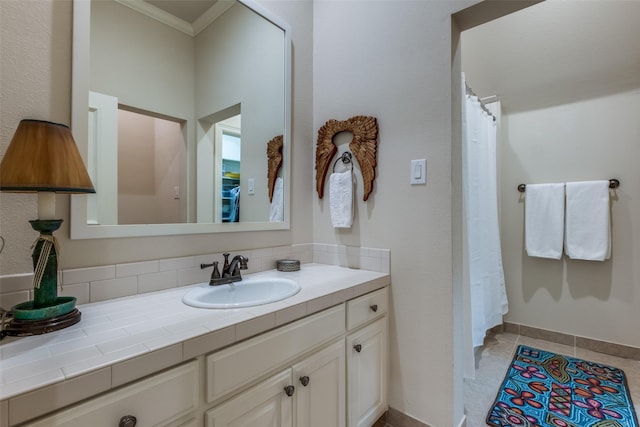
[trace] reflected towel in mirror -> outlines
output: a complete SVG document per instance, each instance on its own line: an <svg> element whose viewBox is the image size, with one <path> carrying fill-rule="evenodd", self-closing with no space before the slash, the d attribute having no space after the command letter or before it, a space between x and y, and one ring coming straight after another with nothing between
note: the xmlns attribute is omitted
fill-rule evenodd
<svg viewBox="0 0 640 427"><path fill-rule="evenodd" d="M283 210L284 206L283 193L284 186L282 177L278 177L275 182L273 196L272 201L270 207L270 222L283 222Z"/></svg>
<svg viewBox="0 0 640 427"><path fill-rule="evenodd" d="M231 203L231 207L229 215L229 222L239 222L239 209L240 187L238 186L230 190Z"/></svg>

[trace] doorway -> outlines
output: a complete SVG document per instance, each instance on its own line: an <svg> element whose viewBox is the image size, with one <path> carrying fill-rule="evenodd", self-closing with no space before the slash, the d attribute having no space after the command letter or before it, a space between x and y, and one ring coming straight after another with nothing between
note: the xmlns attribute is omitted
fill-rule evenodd
<svg viewBox="0 0 640 427"><path fill-rule="evenodd" d="M609 178L610 171L633 175L626 167L625 156L629 157L629 126L618 118L637 114L637 95L640 85L637 49L630 45L638 36L629 20L639 15L637 2L590 2L576 9L575 2L548 1L517 13L492 14L490 20L480 13L483 6L490 12L493 6L484 2L461 12L462 18L454 14L452 81L452 93L459 78L458 72L464 70L476 92L481 96L496 94L502 99L511 143L503 153L502 220L506 221L505 268L510 299L515 302L508 317L512 323L606 340L606 326L603 337L579 330L585 302L594 296L600 309L622 317L631 304L622 303L623 297L614 295L619 287L611 286L612 277L627 274L624 265L632 265L631 255L618 251L615 265L607 269L584 265L563 271L562 263L541 267L522 254L522 205L514 202L518 197L516 187L522 177L522 183ZM632 208L620 200L613 205L614 234L612 239L622 245L632 240L622 230L629 230L633 225L624 212ZM563 138L548 138L557 132L551 123L564 128L573 122L599 135L596 142L589 142L592 136L573 131ZM551 119L533 128L539 140L530 142L523 138L523 125L534 113ZM477 78L478 72L466 64L466 53L473 48L479 49L477 55L490 71L484 70L482 78ZM594 105L603 112L590 123L582 115L560 116L558 112L579 107L581 113ZM520 67L519 71L503 61L495 48L505 42L513 42L514 50L509 54ZM555 144L551 152L535 129L548 130L544 138ZM455 163L457 142L454 138L452 176L455 183L458 167ZM636 339L618 328L616 333L632 345ZM487 43L485 28L493 27L494 43ZM453 352L462 361L461 348L456 340ZM572 325L562 325L559 315L573 320ZM534 35L525 36L519 33L525 29L534 31ZM547 316L537 316L543 303ZM456 369L456 381L462 382L462 374ZM544 9L547 14L543 19L536 13ZM454 307L454 316L460 316L460 307ZM550 26L548 30L540 30L540 23ZM456 117L454 113L453 130L456 136ZM556 28L566 32L562 35L555 33ZM611 36L607 27L616 27ZM499 82L505 90L495 90ZM613 126L617 138L611 138ZM627 311L627 319L636 315ZM459 94L453 93L454 105ZM454 190L454 207L458 195ZM616 225L620 233L615 235Z"/></svg>

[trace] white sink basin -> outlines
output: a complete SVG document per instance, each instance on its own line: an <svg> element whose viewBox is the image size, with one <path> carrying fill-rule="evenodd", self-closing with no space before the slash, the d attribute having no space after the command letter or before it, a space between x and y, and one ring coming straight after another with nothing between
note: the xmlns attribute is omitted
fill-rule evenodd
<svg viewBox="0 0 640 427"><path fill-rule="evenodd" d="M290 297L296 294L300 291L300 285L293 280L281 278L248 278L241 281L223 285L211 286L207 283L198 286L184 295L183 302L190 306L202 308L236 308L260 305L282 300Z"/></svg>

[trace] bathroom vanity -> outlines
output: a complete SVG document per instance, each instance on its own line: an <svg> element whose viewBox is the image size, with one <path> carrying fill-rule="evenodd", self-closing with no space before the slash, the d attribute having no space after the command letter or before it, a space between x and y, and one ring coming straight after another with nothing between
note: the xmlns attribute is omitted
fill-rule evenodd
<svg viewBox="0 0 640 427"><path fill-rule="evenodd" d="M86 362L83 375L33 389L4 400L2 408L8 411L8 419L1 425L50 426L77 425L106 426L197 426L218 427L235 425L321 427L369 427L387 410L387 324L389 274L314 264L304 264L300 272L288 273L270 271L247 276L280 276L298 280L303 290L291 298L275 303L243 309L216 310L188 307L178 301L191 287L82 306L84 332L91 331L92 317L109 311L109 306L133 301L136 305L153 305L164 311L168 305L176 308L176 322L189 315L192 328L183 328L183 338L165 339L164 346L150 352L103 366L96 357L96 367ZM67 392L75 379L98 372L109 381L109 389L103 392ZM27 339L41 341L41 349L56 341L54 334ZM207 324L208 332L200 334L192 332ZM74 403L67 404L64 397L73 394ZM158 342L151 332L149 343Z"/></svg>

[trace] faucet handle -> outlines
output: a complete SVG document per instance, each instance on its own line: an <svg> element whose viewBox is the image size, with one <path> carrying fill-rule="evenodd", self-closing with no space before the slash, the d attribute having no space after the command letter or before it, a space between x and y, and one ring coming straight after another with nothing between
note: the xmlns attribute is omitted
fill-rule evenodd
<svg viewBox="0 0 640 427"><path fill-rule="evenodd" d="M213 270L212 275L212 279L217 279L221 277L220 270L219 272L218 265L218 261L214 261L213 264L214 269Z"/></svg>
<svg viewBox="0 0 640 427"><path fill-rule="evenodd" d="M229 267L229 259L228 259L230 254L228 253L223 253L224 261L222 272L223 274L228 273Z"/></svg>

